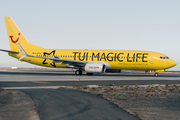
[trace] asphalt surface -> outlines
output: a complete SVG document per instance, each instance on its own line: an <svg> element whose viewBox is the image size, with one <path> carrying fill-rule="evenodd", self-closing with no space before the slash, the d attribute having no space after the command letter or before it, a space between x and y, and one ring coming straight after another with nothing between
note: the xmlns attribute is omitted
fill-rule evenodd
<svg viewBox="0 0 180 120"><path fill-rule="evenodd" d="M23 89L19 90L23 92L26 94L31 97L35 101L37 109L36 109L38 113L41 120L137 120L139 119L135 117L124 111L114 104L98 96L83 92L77 91L68 90L56 89L37 89L21 90Z"/></svg>
<svg viewBox="0 0 180 120"><path fill-rule="evenodd" d="M62 70L64 69L60 70L29 70L13 69L0 69L0 76L1 74L4 75L40 75L57 76L76 76L75 73L75 71L69 70L71 69L67 70ZM154 73L146 73L133 71L131 72L122 71L121 73L102 73L104 74L98 73L94 73L93 76L116 76L120 77L118 76L131 77L154 77ZM159 73L160 76L158 77L180 77L180 71L173 71L179 73L177 74L173 74L163 73ZM82 76L88 76L84 71ZM171 73L170 71L169 73Z"/></svg>
<svg viewBox="0 0 180 120"><path fill-rule="evenodd" d="M161 72L159 77L154 77L153 74L147 73L111 73L99 74L95 74L92 76L86 76L88 75L84 74L81 76L76 76L73 71L61 71L41 70L0 70L0 87L2 87L8 89L7 87L34 87L41 86L41 88L44 86L73 86L94 85L138 85L159 84L180 84L180 74L161 74Z"/></svg>
<svg viewBox="0 0 180 120"><path fill-rule="evenodd" d="M160 84L180 84L180 80L160 80L156 81L148 80L144 81L142 80L127 80L129 81L125 80L120 80L122 81L52 81L46 82L48 81L35 82L29 81L25 82L27 81L21 82L0 82L0 87L3 88L7 89L8 86L8 88L13 87L35 87L40 86L40 88L49 86L75 86L92 85L143 85Z"/></svg>

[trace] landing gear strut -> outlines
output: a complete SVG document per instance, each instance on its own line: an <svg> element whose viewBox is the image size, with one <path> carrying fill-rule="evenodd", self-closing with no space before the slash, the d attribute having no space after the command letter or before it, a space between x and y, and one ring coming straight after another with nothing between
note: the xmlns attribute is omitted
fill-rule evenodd
<svg viewBox="0 0 180 120"><path fill-rule="evenodd" d="M155 73L154 76L157 77L160 75L157 73Z"/></svg>
<svg viewBox="0 0 180 120"><path fill-rule="evenodd" d="M76 70L75 73L77 75L82 75L82 71L80 70Z"/></svg>

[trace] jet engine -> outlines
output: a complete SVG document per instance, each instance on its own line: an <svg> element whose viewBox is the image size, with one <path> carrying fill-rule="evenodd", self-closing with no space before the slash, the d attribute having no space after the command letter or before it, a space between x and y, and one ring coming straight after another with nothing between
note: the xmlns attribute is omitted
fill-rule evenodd
<svg viewBox="0 0 180 120"><path fill-rule="evenodd" d="M85 66L85 71L88 73L102 73L106 71L106 68L104 64L100 63L87 63Z"/></svg>

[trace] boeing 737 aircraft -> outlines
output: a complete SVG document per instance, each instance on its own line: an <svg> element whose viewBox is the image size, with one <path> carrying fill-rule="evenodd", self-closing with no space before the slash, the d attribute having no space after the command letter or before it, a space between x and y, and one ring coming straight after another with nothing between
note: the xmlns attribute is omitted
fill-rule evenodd
<svg viewBox="0 0 180 120"><path fill-rule="evenodd" d="M124 50L76 50L54 49L46 49L32 44L28 42L22 33L10 17L5 17L5 20L8 36L10 46L10 50L8 50L0 49L0 51L8 52L10 56L29 63L47 67L62 68L70 68L77 69L75 72L76 75L82 75L82 71L86 71L87 75L91 75L94 73L101 73L111 71L111 72L117 70L142 70L146 71L150 70L155 71L155 76L159 76L158 72L164 72L165 70L174 66L178 63L170 59L166 55L155 52L144 51Z"/></svg>

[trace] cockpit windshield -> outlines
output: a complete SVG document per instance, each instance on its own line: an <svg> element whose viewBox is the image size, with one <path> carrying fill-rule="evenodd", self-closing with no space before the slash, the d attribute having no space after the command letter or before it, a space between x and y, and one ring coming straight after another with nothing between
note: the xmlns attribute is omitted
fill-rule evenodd
<svg viewBox="0 0 180 120"><path fill-rule="evenodd" d="M162 57L161 55L160 59L169 59L169 57L165 56L167 57Z"/></svg>

